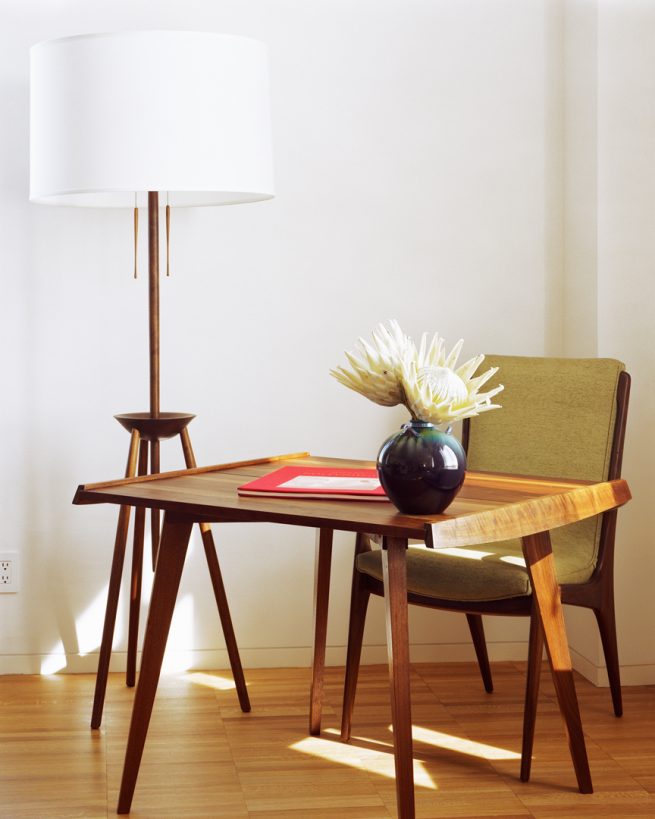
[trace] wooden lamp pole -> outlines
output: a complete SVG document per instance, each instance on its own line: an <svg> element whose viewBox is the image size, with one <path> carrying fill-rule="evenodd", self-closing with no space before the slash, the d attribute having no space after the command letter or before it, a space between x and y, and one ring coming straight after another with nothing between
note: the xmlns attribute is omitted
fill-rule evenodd
<svg viewBox="0 0 655 819"><path fill-rule="evenodd" d="M149 264L149 352L150 374L150 414L152 419L158 419L160 411L160 351L159 328L159 199L158 192L149 191L148 196L148 242Z"/></svg>
<svg viewBox="0 0 655 819"><path fill-rule="evenodd" d="M159 195L157 191L148 191L148 254L149 262L148 283L149 305L149 382L150 416L153 421L159 420L160 414L160 359L159 284ZM160 473L160 454L159 437L155 434L150 441L150 474ZM159 535L159 510L152 510L151 523L152 560L154 568L158 549ZM157 432L157 424L152 432Z"/></svg>

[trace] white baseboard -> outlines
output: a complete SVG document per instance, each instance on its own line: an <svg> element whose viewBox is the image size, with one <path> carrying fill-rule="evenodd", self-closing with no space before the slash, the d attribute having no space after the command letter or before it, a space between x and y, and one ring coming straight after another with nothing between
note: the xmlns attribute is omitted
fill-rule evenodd
<svg viewBox="0 0 655 819"><path fill-rule="evenodd" d="M0 675L19 674L96 673L98 653L83 655L62 653L47 655L0 655ZM240 651L243 668L309 667L311 663L311 648L307 646L294 647L244 648ZM163 671L210 670L230 668L226 649L208 649L166 653ZM474 650L470 643L447 644L413 644L410 649L411 662L475 662ZM495 642L488 645L490 661L525 661L527 654L526 642ZM576 651L571 651L573 668L594 684L601 687L609 685L605 667L598 667ZM621 666L622 685L655 685L655 664ZM362 653L362 664L383 664L387 662L386 644L364 645ZM345 665L345 646L327 646L326 663L331 666ZM112 655L110 670L117 672L126 671L126 652L116 651Z"/></svg>
<svg viewBox="0 0 655 819"><path fill-rule="evenodd" d="M55 653L47 656L35 655L0 655L0 674L96 673L99 654L93 653L87 655ZM244 668L306 667L311 665L311 648L307 646L296 647L240 648L240 655ZM164 670L205 670L229 668L229 658L225 649L175 651L167 651L164 660ZM447 644L415 644L410 647L411 662L466 662L476 660L472 644L464 643ZM493 660L519 660L525 658L526 643L494 643L488 647ZM364 645L362 652L362 664L383 664L387 662L386 644ZM346 645L326 647L326 664L332 666L345 665ZM113 651L109 671L121 672L126 670L126 651Z"/></svg>
<svg viewBox="0 0 655 819"><path fill-rule="evenodd" d="M13 674L89 673L96 673L98 662L98 653L93 653L85 655L60 653L45 656L35 655L0 655L0 675ZM240 649L241 660L244 668L302 667L311 665L311 651L309 647L275 647L271 648ZM208 670L229 668L229 659L226 649L207 649L209 650L167 651L163 662L163 671ZM110 672L124 672L126 668L127 655L125 651L113 651L111 657Z"/></svg>
<svg viewBox="0 0 655 819"><path fill-rule="evenodd" d="M599 687L609 687L609 682L606 667L596 665L572 648L571 655L573 668L595 685ZM655 683L655 664L641 664L637 665L620 665L621 686L651 685Z"/></svg>
<svg viewBox="0 0 655 819"><path fill-rule="evenodd" d="M414 644L410 645L410 660L417 663L428 662L474 662L476 658L472 644L467 643ZM519 661L525 659L527 655L527 644L523 642L497 642L487 644L491 661ZM367 664L387 663L387 652L386 643L377 645L364 645L362 652L362 663ZM345 647L340 659L336 659L333 664L342 666L345 662Z"/></svg>

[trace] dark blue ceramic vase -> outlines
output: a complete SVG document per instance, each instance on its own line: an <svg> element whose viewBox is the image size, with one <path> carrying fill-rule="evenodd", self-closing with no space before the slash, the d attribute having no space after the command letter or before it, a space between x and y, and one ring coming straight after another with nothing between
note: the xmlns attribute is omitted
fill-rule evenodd
<svg viewBox="0 0 655 819"><path fill-rule="evenodd" d="M401 513L433 515L443 512L455 497L463 484L466 467L466 455L460 442L448 432L443 432L429 422L411 420L403 425L400 431L386 440L378 453L377 467L381 483L391 501Z"/></svg>

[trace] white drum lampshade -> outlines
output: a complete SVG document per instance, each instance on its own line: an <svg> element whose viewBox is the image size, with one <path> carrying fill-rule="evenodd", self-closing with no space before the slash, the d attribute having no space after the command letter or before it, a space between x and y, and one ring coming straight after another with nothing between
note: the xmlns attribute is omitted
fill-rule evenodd
<svg viewBox="0 0 655 819"><path fill-rule="evenodd" d="M158 212L160 204L166 204L167 275L170 217L169 206L220 205L260 201L273 197L272 155L267 50L263 43L243 37L213 33L163 30L80 35L43 42L31 47L30 158L30 200L41 204L134 208L134 273L137 277L138 206L148 208L150 380L150 417L159 417L159 290Z"/></svg>
<svg viewBox="0 0 655 819"><path fill-rule="evenodd" d="M137 192L139 205L145 205L147 191L166 192L170 206L234 204L268 199L273 196L271 129L266 45L248 38L205 32L156 31L133 31L75 36L40 43L31 48L31 157L30 200L45 204L105 207L134 207Z"/></svg>

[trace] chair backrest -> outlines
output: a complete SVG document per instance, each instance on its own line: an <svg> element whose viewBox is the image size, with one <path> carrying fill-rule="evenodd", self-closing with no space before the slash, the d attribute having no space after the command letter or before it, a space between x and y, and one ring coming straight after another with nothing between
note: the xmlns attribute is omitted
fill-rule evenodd
<svg viewBox="0 0 655 819"><path fill-rule="evenodd" d="M467 451L468 468L472 470L505 472L537 476L598 480L619 477L620 473L629 383L629 378L622 363L612 359L577 359L501 356L492 355L485 358L484 366L499 366L499 371L489 385L502 382L506 389L496 399L503 409L483 414L465 423L463 438ZM553 532L553 546L574 550L568 562L572 573L566 582L582 582L588 578L596 565L602 524L598 517Z"/></svg>

